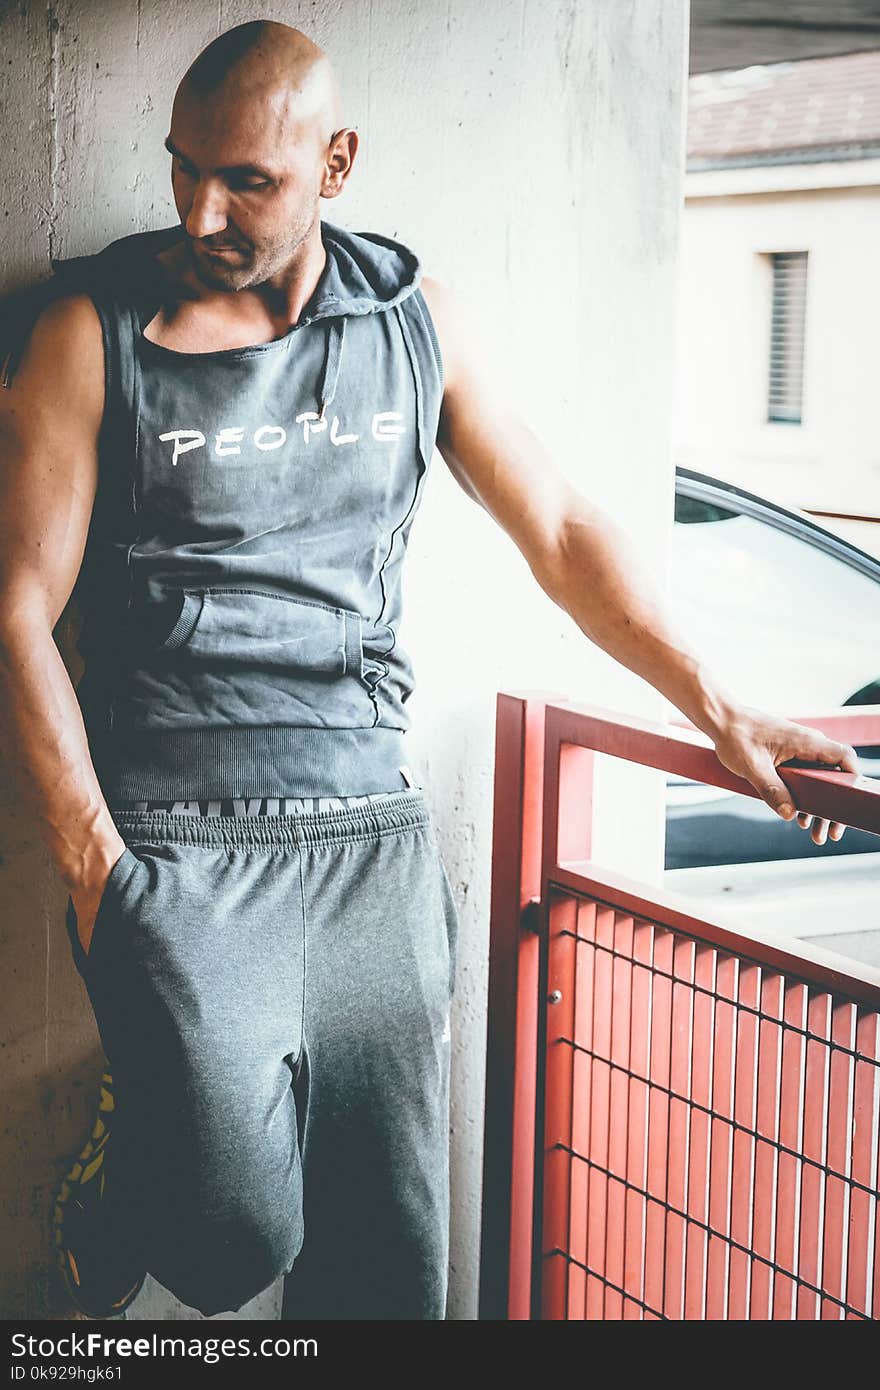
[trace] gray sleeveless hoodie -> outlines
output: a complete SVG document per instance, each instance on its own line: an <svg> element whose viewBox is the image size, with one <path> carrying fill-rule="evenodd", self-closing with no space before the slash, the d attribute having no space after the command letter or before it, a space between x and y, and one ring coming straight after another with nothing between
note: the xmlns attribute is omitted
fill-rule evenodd
<svg viewBox="0 0 880 1390"><path fill-rule="evenodd" d="M77 690L97 774L107 800L177 799L203 796L361 794L401 787L414 669L397 639L401 613L401 566L433 451L442 396L442 364L415 254L396 241L371 233L356 234L322 222L327 264L299 322L281 339L245 348L189 355L159 346L142 335L161 303L161 273L154 254L185 234L181 225L121 238L98 255L53 262L54 280L7 301L0 342L8 384L33 320L48 299L75 289L89 292L101 319L105 347L106 405L101 429L99 483L83 562L74 592L83 618L79 646L86 668Z"/></svg>

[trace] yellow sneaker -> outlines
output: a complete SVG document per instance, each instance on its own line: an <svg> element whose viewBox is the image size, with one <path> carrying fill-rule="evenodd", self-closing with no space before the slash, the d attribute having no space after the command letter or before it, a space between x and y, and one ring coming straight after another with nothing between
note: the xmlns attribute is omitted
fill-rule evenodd
<svg viewBox="0 0 880 1390"><path fill-rule="evenodd" d="M108 1070L102 1074L97 1117L88 1140L61 1181L53 1206L53 1236L59 1267L71 1300L90 1318L111 1318L128 1307L142 1287L146 1272L120 1239L120 1232L107 1228L106 1211L102 1209L107 1177L107 1157L110 1147L112 1116L114 1105L112 1074Z"/></svg>

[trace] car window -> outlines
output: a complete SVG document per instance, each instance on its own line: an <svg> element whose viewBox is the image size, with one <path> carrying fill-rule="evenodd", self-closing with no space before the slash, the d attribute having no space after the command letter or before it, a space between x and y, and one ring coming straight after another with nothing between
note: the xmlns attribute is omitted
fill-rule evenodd
<svg viewBox="0 0 880 1390"><path fill-rule="evenodd" d="M880 677L880 583L819 548L764 521L691 498L678 497L670 560L670 597L675 617L684 634L738 699L794 717L839 706Z"/></svg>

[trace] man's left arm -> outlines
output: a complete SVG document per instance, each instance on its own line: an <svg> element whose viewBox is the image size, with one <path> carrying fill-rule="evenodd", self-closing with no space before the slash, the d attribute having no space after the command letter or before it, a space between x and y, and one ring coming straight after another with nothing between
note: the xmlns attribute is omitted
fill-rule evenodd
<svg viewBox="0 0 880 1390"><path fill-rule="evenodd" d="M675 627L661 595L642 564L636 546L611 516L570 486L549 453L510 402L480 331L440 281L424 276L421 285L436 328L444 366L444 388L437 447L458 483L513 538L541 587L596 645L651 684L712 740L721 763L750 782L768 805L786 821L796 817L817 844L842 837L845 826L795 811L791 794L777 772L778 764L795 757L858 773L856 750L814 730L743 704L721 685Z"/></svg>

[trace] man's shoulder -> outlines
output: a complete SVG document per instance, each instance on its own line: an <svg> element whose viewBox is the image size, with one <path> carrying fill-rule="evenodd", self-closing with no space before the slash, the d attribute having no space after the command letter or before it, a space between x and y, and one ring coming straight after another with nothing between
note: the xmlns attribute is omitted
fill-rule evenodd
<svg viewBox="0 0 880 1390"><path fill-rule="evenodd" d="M419 286L432 313L442 313L449 301L450 292L447 284L433 273L423 273L420 279Z"/></svg>
<svg viewBox="0 0 880 1390"><path fill-rule="evenodd" d="M423 273L419 283L419 288L428 312L429 323L443 366L444 374L448 379L452 362L452 355L457 336L457 306L448 284L433 273Z"/></svg>
<svg viewBox="0 0 880 1390"><path fill-rule="evenodd" d="M11 351L5 359L0 358L0 399L0 409L32 415L41 422L58 413L73 420L99 413L103 405L105 372L102 326L90 296L81 292L71 292L48 302L37 311L24 340L17 348L14 360Z"/></svg>
<svg viewBox="0 0 880 1390"><path fill-rule="evenodd" d="M3 316L3 328L0 332L0 388L9 388L22 362L27 356L40 370L44 367L57 375L67 365L77 364L83 370L94 360L95 352L103 350L103 335L99 316L92 298L87 292L70 286L48 295L18 296L15 314L8 312Z"/></svg>

